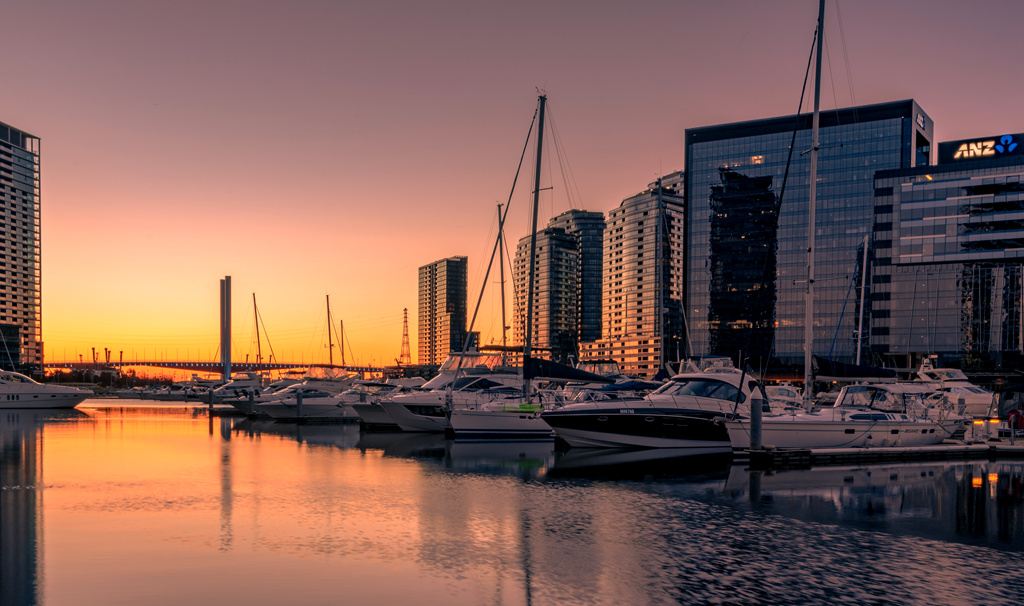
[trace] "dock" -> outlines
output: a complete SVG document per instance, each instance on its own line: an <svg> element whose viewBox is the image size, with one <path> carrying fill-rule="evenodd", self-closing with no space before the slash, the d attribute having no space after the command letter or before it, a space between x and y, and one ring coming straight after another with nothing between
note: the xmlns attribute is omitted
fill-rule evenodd
<svg viewBox="0 0 1024 606"><path fill-rule="evenodd" d="M878 447L811 449L781 449L767 448L755 451L747 450L734 450L734 463L748 465L753 469L765 470L780 469L799 469L820 466L900 462L964 460L984 459L989 460L1024 458L1024 440L1016 440L1013 444L1008 440L989 440L991 441L969 443L949 441L934 446L900 447Z"/></svg>

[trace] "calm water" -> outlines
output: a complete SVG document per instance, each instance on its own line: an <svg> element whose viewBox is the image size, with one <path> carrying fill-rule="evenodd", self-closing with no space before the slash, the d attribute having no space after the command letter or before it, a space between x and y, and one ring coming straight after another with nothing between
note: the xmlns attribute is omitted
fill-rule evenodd
<svg viewBox="0 0 1024 606"><path fill-rule="evenodd" d="M599 604L1020 604L1024 591L1024 461L968 462L826 468L761 475L715 459L637 460L655 453L554 453L550 444L462 444L427 435L361 434L356 426L297 426L208 417L205 410L89 400L78 410L60 414L0 410L0 603L4 605L356 604L532 605Z"/></svg>

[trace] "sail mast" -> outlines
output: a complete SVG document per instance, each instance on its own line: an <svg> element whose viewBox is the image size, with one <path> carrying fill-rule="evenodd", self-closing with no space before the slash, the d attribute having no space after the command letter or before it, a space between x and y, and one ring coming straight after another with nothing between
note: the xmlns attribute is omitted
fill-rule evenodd
<svg viewBox="0 0 1024 606"><path fill-rule="evenodd" d="M333 367L333 344L332 340L331 333L333 329L331 316L330 309L329 299L329 295L326 295L327 315L328 334L329 348L329 364Z"/></svg>
<svg viewBox="0 0 1024 606"><path fill-rule="evenodd" d="M814 98L809 169L809 194L807 259L808 265L805 304L805 316L804 393L804 408L809 410L813 397L813 370L812 365L813 331L815 237L815 223L817 160L819 145L820 89L823 37L823 27L825 0L819 0L816 48L816 66L814 86Z"/></svg>
<svg viewBox="0 0 1024 606"><path fill-rule="evenodd" d="M503 254L504 244L503 223L501 210L503 204L497 203L498 217L498 239L500 276L501 300L502 322L502 365L505 365L505 359L507 355L507 329L505 291L504 260Z"/></svg>
<svg viewBox="0 0 1024 606"><path fill-rule="evenodd" d="M254 319L256 328L257 348L257 364L261 363L262 359L261 352L260 340L259 327L259 319L258 310L256 304L256 300L255 293L253 293L254 315Z"/></svg>
<svg viewBox="0 0 1024 606"><path fill-rule="evenodd" d="M525 338L522 358L523 362L524 396L528 396L530 355L531 351L533 315L534 289L536 254L536 239L542 159L542 151L546 95L542 94L539 97L539 122L537 142L536 167L534 189L528 275L526 322Z"/></svg>

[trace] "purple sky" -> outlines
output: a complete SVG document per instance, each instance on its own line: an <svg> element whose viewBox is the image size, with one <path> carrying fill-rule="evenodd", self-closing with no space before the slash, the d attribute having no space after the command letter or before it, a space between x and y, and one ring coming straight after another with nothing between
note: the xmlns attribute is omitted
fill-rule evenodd
<svg viewBox="0 0 1024 606"><path fill-rule="evenodd" d="M570 202L553 156L542 220L574 206L606 212L662 174L683 168L683 129L794 113L816 21L817 2L810 0L711 2L187 2L60 2L13 0L1 8L0 120L42 138L44 336L48 359L63 359L106 347L127 357L212 358L217 348L218 280L228 274L234 279L235 360L254 350L251 296L254 292L278 359L325 360L324 295L331 294L332 315L345 321L349 353L363 363L389 363L400 353L402 308L409 308L413 359L416 355L416 267L452 254L470 256L471 300L476 297L494 236L495 203L506 200L539 89L547 91L555 124L579 192ZM828 0L822 109L914 98L933 119L938 141L1024 131L1019 80L1024 2L844 1L838 5ZM513 244L526 230L528 178L515 199L508 234ZM497 298L488 298L479 328L486 342L501 337Z"/></svg>

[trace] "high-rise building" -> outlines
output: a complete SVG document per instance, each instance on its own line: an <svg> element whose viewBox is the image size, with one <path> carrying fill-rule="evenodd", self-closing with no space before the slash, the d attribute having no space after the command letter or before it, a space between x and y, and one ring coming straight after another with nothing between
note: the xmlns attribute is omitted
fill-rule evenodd
<svg viewBox="0 0 1024 606"><path fill-rule="evenodd" d="M678 361L682 353L684 329L682 313L685 203L683 192L683 173L677 172L651 183L647 189L623 201L619 207L609 211L604 235L602 306L603 332L601 339L582 344L582 357L587 360L610 359L617 361L623 373L652 378L670 362Z"/></svg>
<svg viewBox="0 0 1024 606"><path fill-rule="evenodd" d="M531 349L535 357L549 357L563 362L567 356L575 353L578 332L577 279L578 254L576 241L561 228L547 228L536 233L536 257L535 268L532 337ZM531 236L525 236L518 243L514 257L513 274L515 296L513 332L515 342L525 343L525 324L528 305L527 296L530 273Z"/></svg>
<svg viewBox="0 0 1024 606"><path fill-rule="evenodd" d="M40 138L0 122L0 225L0 302L0 367L9 368L15 367L32 372L42 372L43 354L41 308L40 191Z"/></svg>
<svg viewBox="0 0 1024 606"><path fill-rule="evenodd" d="M583 210L569 210L551 219L547 227L537 233L534 287L533 349L539 354L564 363L579 358L579 342L600 338L601 332L602 239L605 223L603 213ZM529 277L530 236L524 236L516 246L513 271L515 294L514 321L514 339L521 344L525 340L526 296Z"/></svg>
<svg viewBox="0 0 1024 606"><path fill-rule="evenodd" d="M575 300L576 298L578 336L574 353L578 355L578 342L599 340L602 334L602 315L601 310L603 270L603 237L606 224L604 213L574 209L560 214L549 221L548 228L561 228L574 239L577 251L576 284Z"/></svg>
<svg viewBox="0 0 1024 606"><path fill-rule="evenodd" d="M451 351L462 351L467 330L467 306L468 258L464 256L455 256L419 267L418 326L418 364L429 365L442 363Z"/></svg>
<svg viewBox="0 0 1024 606"><path fill-rule="evenodd" d="M802 367L808 266L807 249L809 218L809 154L801 153L811 147L811 114L686 129L686 206L688 213L686 307L690 340L687 356L720 355L743 357L762 368ZM933 129L931 120L913 100L821 112L816 195L814 332L813 353L841 361L854 361L856 345L852 335L858 325L855 294L864 236L871 233L875 218L874 171L925 166L931 163Z"/></svg>
<svg viewBox="0 0 1024 606"><path fill-rule="evenodd" d="M1001 366L1019 368L1024 354L1024 142L1024 132L939 144L937 165L877 172L874 179L875 205L865 306L864 356L872 361L899 367L916 367L924 356L938 356L939 365L995 371Z"/></svg>

